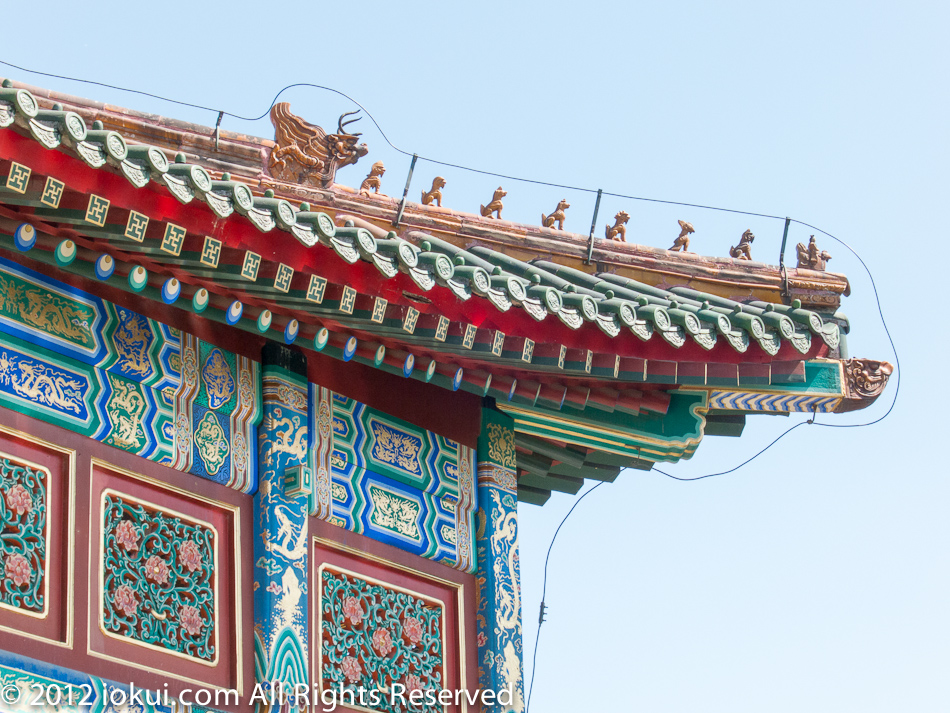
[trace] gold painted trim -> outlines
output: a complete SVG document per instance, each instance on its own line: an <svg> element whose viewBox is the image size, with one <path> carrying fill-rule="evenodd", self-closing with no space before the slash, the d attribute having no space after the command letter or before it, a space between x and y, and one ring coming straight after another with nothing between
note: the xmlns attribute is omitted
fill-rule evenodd
<svg viewBox="0 0 950 713"><path fill-rule="evenodd" d="M76 492L75 488L77 455L75 450L61 446L19 430L0 425L0 433L4 433L62 454L68 456L67 472L64 477L64 484L67 489L66 506L66 519L67 535L66 548L62 555L67 568L66 597L64 601L65 613L65 641L33 634L7 626L0 626L0 630L67 649L73 649L74 633L74 617L75 609L74 594L75 590L74 573L75 549L74 545ZM48 528L53 518L48 514ZM47 557L47 579L49 563Z"/></svg>
<svg viewBox="0 0 950 713"><path fill-rule="evenodd" d="M466 628L466 616L464 604L464 585L392 561L387 559L344 544L317 536L313 536L313 544L355 556L422 579L437 583L456 590L458 618L459 688L467 691L465 634ZM312 686L317 687L322 680L322 608L317 605L319 598L315 593L312 598L314 608L317 612L316 623L313 633L314 645L311 649L314 659L311 663L311 675L316 674ZM393 585L393 589L405 592L444 604L442 600ZM355 576L366 581L375 581L388 587L391 585L354 572L350 572ZM464 695L461 700L461 713L467 713L469 707ZM446 643L447 633L443 625L443 651L447 652ZM326 563L322 563L316 575L321 575ZM358 710L376 712L371 709L357 707ZM317 589L319 580L315 580L313 589ZM339 571L349 572L342 567L335 567Z"/></svg>
<svg viewBox="0 0 950 713"><path fill-rule="evenodd" d="M239 506L218 501L172 485L160 480L116 466L100 458L92 457L90 461L90 487L89 532L91 537L94 518L92 478L97 465L114 473L153 485L159 488L232 513L234 520L234 614L234 645L236 656L235 689L240 697L245 692L243 679L244 663L242 631L243 583L242 547L240 537L240 510ZM141 646L209 667L217 667L220 656L220 645L216 654L216 663L210 664L191 657L103 631L103 634L129 644ZM91 638L87 636L86 653L91 656L153 673L155 668L96 651L91 647ZM96 622L101 632L102 590L102 528L100 507L99 563L96 564L99 593L96 598L99 604L99 612L96 616ZM207 524L215 533L215 556L218 557L219 533L211 524L130 496L126 497L201 524ZM164 671L163 675L185 682L205 686L214 690L228 690L210 682ZM215 575L216 641L218 637L218 573L216 567ZM95 549L90 541L89 554L89 573L93 571L93 553ZM91 631L93 614L91 606L88 613L88 626ZM100 495L110 492L119 492L106 487ZM90 575L89 582L91 588L94 579Z"/></svg>

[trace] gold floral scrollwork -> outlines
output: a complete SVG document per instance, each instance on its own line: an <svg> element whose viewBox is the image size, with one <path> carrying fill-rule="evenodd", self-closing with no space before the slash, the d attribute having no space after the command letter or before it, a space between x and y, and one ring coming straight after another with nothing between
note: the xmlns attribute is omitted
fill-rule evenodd
<svg viewBox="0 0 950 713"><path fill-rule="evenodd" d="M90 387L88 379L84 376L17 354L11 350L9 354L5 351L0 352L0 391L6 391L29 401L52 408L62 413L85 417L87 409L84 399Z"/></svg>
<svg viewBox="0 0 950 713"><path fill-rule="evenodd" d="M380 488L370 486L369 491L373 506L371 521L378 526L416 540L420 539L417 520L420 509L420 504L406 498L399 497Z"/></svg>
<svg viewBox="0 0 950 713"><path fill-rule="evenodd" d="M422 447L422 441L417 437L401 432L371 418L370 423L375 438L375 442L372 450L372 456L379 461L417 476L422 476L422 471L419 461L419 454Z"/></svg>
<svg viewBox="0 0 950 713"><path fill-rule="evenodd" d="M73 344L86 348L94 347L95 341L93 330L97 315L91 306L49 291L44 287L12 274L0 275L0 315L46 334L63 339Z"/></svg>
<svg viewBox="0 0 950 713"><path fill-rule="evenodd" d="M289 454L290 458L301 460L305 458L308 446L306 425L302 425L300 416L294 414L285 418L281 408L274 408L273 413L265 416L263 424L264 432L270 435L262 442L261 461L267 465L272 465L276 457L281 453Z"/></svg>
<svg viewBox="0 0 950 713"><path fill-rule="evenodd" d="M194 434L194 440L197 451L202 460L209 475L215 475L227 458L230 448L226 434L213 413L209 410L199 423Z"/></svg>
<svg viewBox="0 0 950 713"><path fill-rule="evenodd" d="M514 430L497 423L491 423L487 425L489 440L489 458L502 466L513 469L517 469L517 457L515 449Z"/></svg>
<svg viewBox="0 0 950 713"><path fill-rule="evenodd" d="M214 348L209 355L202 370L202 376L208 397L209 408L216 409L226 404L231 398L234 392L235 385L230 366L220 349Z"/></svg>
<svg viewBox="0 0 950 713"><path fill-rule="evenodd" d="M328 439L332 436L331 423L331 410L329 402L325 400L321 400L319 405L318 414L318 431L321 438Z"/></svg>
<svg viewBox="0 0 950 713"><path fill-rule="evenodd" d="M283 384L279 384L277 388L277 396L279 401L289 407L299 411L307 411L307 399L306 395L296 388Z"/></svg>
<svg viewBox="0 0 950 713"><path fill-rule="evenodd" d="M147 405L146 401L137 384L118 379L110 374L109 378L113 392L107 404L106 410L113 427L107 441L120 448L131 450L137 450L143 443L145 436L141 423L141 419Z"/></svg>
<svg viewBox="0 0 950 713"><path fill-rule="evenodd" d="M148 350L154 338L146 318L130 311L118 308L120 323L113 336L113 342L120 359L119 366L124 374L145 377L152 373L152 366L149 360Z"/></svg>

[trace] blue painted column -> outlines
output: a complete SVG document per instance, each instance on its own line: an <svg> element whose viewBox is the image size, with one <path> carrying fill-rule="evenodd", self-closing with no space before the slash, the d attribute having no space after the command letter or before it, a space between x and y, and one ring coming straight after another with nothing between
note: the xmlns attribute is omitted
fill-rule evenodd
<svg viewBox="0 0 950 713"><path fill-rule="evenodd" d="M492 409L483 409L477 456L477 493L479 509L477 516L477 547L478 567L477 612L479 675L479 688L499 693L510 690L511 705L496 705L489 708L492 713L520 712L524 710L522 662L523 656L518 537L516 455L512 418ZM501 701L508 701L510 696L506 693Z"/></svg>
<svg viewBox="0 0 950 713"><path fill-rule="evenodd" d="M308 498L306 493L289 496L285 484L285 473L289 467L307 464L308 434L306 360L302 354L275 343L268 343L262 353L262 392L263 418L258 437L259 488L254 500L254 645L256 678L260 683L279 681L286 686L308 683L308 657L307 650L308 616L307 577L308 567Z"/></svg>

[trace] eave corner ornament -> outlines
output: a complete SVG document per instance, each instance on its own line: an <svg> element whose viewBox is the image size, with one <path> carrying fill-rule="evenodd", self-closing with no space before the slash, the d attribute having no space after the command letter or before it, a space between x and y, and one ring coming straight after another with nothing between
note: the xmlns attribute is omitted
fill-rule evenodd
<svg viewBox="0 0 950 713"><path fill-rule="evenodd" d="M344 128L359 119L344 120L356 112L348 112L339 117L337 134L329 134L319 126L310 124L290 112L288 102L274 104L270 113L275 132L276 147L272 150L269 161L270 174L280 180L326 187L334 183L336 172L342 167L353 164L368 153L367 143L357 143L360 133L349 133Z"/></svg>
<svg viewBox="0 0 950 713"><path fill-rule="evenodd" d="M837 411L841 412L855 410L868 406L883 392L894 368L891 364L885 361L878 361L867 359L854 358L846 360L843 364L846 387L846 395Z"/></svg>

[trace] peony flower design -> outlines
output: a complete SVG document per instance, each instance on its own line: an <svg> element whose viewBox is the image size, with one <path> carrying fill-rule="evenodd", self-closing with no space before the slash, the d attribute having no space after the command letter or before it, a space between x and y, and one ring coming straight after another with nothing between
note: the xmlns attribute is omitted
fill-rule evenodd
<svg viewBox="0 0 950 713"><path fill-rule="evenodd" d="M160 584L165 584L168 582L169 568L165 560L155 555L151 555L146 562L146 577L153 582Z"/></svg>
<svg viewBox="0 0 950 713"><path fill-rule="evenodd" d="M113 597L113 601L117 609L127 616L135 616L139 602L135 596L134 590L128 585L124 584L118 587Z"/></svg>
<svg viewBox="0 0 950 713"><path fill-rule="evenodd" d="M115 534L115 538L118 543L125 548L127 552L138 551L138 534L132 522L124 520L116 526Z"/></svg>
<svg viewBox="0 0 950 713"><path fill-rule="evenodd" d="M421 641L423 634L423 629L422 625L418 619L413 617L407 617L403 623L403 633L413 645L417 644Z"/></svg>
<svg viewBox="0 0 950 713"><path fill-rule="evenodd" d="M182 543L179 547L178 552L178 556L180 563L190 571L188 572L193 572L201 566L202 562L201 554L197 545L194 541L189 540Z"/></svg>
<svg viewBox="0 0 950 713"><path fill-rule="evenodd" d="M8 508L19 516L26 512L30 512L32 508L32 499L30 494L22 485L18 483L11 488L6 494L6 503Z"/></svg>
<svg viewBox="0 0 950 713"><path fill-rule="evenodd" d="M372 643L374 648L380 656L386 656L394 649L392 637L388 629L382 628L374 631L372 638Z"/></svg>
<svg viewBox="0 0 950 713"><path fill-rule="evenodd" d="M204 622L197 608L189 605L186 605L181 608L179 618L183 629L190 635L195 636L199 634L204 627Z"/></svg>
<svg viewBox="0 0 950 713"><path fill-rule="evenodd" d="M16 586L23 586L29 583L32 575L32 568L28 560L21 554L14 553L7 555L5 562L5 569L6 577L12 580Z"/></svg>
<svg viewBox="0 0 950 713"><path fill-rule="evenodd" d="M362 621L364 614L362 607L358 598L354 597L345 597L343 605L343 613L345 617L349 619L354 626L359 625Z"/></svg>
<svg viewBox="0 0 950 713"><path fill-rule="evenodd" d="M341 665L342 670L347 680L353 683L358 682L362 675L362 669L358 660L352 656L348 656L343 658Z"/></svg>
<svg viewBox="0 0 950 713"><path fill-rule="evenodd" d="M413 674L408 674L405 679L406 695L411 695L415 691L419 691L423 690L422 680L417 676Z"/></svg>

